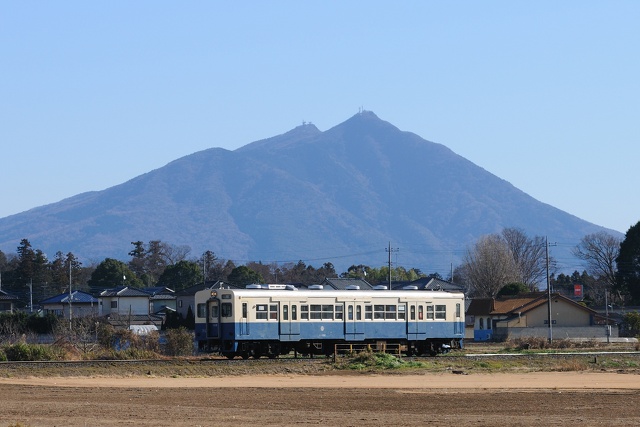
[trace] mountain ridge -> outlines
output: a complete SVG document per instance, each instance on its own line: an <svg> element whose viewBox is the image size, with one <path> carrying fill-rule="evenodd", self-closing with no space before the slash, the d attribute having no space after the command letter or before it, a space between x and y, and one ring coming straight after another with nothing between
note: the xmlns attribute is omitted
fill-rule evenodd
<svg viewBox="0 0 640 427"><path fill-rule="evenodd" d="M133 241L161 240L173 244L190 246L194 257L209 249L220 257L242 263L248 261L288 261L307 260L313 265L331 261L339 270L352 264L385 265L387 242L406 248L397 254L399 265L421 268L424 272L447 271L450 264L458 262L464 249L484 234L499 232L506 227L519 227L530 235L550 235L576 244L584 235L605 229L538 201L512 185L440 144L428 141L413 133L401 130L365 110L323 132L310 123L304 123L283 134L253 142L232 151L214 147L181 157L161 167L104 190L82 193L58 202L0 219L0 250L13 252L23 237L52 257L56 251L71 252L84 259L100 260L106 257L126 259Z"/></svg>

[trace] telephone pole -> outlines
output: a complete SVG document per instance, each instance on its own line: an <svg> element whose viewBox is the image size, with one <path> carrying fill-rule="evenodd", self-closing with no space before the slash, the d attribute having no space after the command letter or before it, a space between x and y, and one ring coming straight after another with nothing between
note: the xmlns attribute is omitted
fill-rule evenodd
<svg viewBox="0 0 640 427"><path fill-rule="evenodd" d="M391 248L391 245L389 241L388 248L384 248L388 253L388 290L391 290L391 285L392 281L391 276L391 256L392 252L398 252L399 248Z"/></svg>

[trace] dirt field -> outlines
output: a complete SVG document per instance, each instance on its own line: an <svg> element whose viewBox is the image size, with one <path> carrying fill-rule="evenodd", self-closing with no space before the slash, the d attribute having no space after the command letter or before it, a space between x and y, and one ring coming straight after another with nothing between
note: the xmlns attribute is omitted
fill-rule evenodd
<svg viewBox="0 0 640 427"><path fill-rule="evenodd" d="M451 373L415 375L332 373L328 375L260 375L198 378L178 378L144 376L121 378L55 377L37 377L0 378L0 426L114 426L118 425L153 426L161 425L188 426L260 425L266 426L316 425L335 426L421 425L490 426L640 426L640 375L605 372L532 372L519 374L509 373L459 375Z"/></svg>

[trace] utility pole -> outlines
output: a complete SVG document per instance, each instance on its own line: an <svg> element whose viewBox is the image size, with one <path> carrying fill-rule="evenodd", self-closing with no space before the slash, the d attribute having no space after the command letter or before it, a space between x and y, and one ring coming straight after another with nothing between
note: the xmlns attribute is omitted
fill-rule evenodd
<svg viewBox="0 0 640 427"><path fill-rule="evenodd" d="M29 286L30 290L30 313L34 312L33 311L33 294L32 290L33 282L32 284L32 279L31 277Z"/></svg>
<svg viewBox="0 0 640 427"><path fill-rule="evenodd" d="M548 308L548 340L551 344L553 339L552 324L552 320L551 297L551 291L549 271L549 245L548 238L549 237L545 236L546 254L546 276L547 286Z"/></svg>
<svg viewBox="0 0 640 427"><path fill-rule="evenodd" d="M392 279L391 278L391 256L392 252L396 252L400 249L396 248L391 249L391 245L389 241L388 248L385 249L388 253L388 290L391 290Z"/></svg>
<svg viewBox="0 0 640 427"><path fill-rule="evenodd" d="M71 259L69 259L69 323L71 329L72 323L72 268Z"/></svg>

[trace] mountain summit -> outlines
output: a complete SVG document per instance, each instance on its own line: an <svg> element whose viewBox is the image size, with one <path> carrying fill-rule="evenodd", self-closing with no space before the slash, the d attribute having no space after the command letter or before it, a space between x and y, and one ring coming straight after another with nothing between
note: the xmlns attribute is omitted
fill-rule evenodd
<svg viewBox="0 0 640 427"><path fill-rule="evenodd" d="M85 193L0 220L0 250L14 252L20 240L26 238L50 257L57 251L72 252L82 259L126 258L133 241L161 240L170 244L191 246L193 257L211 249L218 257L242 263L246 261L279 262L302 260L316 267L331 261L340 272L353 264L366 264L376 268L387 263L389 241L395 249L392 261L406 267L416 267L427 273L438 271L445 275L467 247L484 234L500 232L504 227L519 227L531 236L546 235L575 245L583 236L604 229L534 199L518 189L439 144L427 141L412 133L402 131L368 111L363 111L323 133L310 123L305 123L281 135L251 143L233 151L214 148L191 154L124 183L101 191Z"/></svg>

